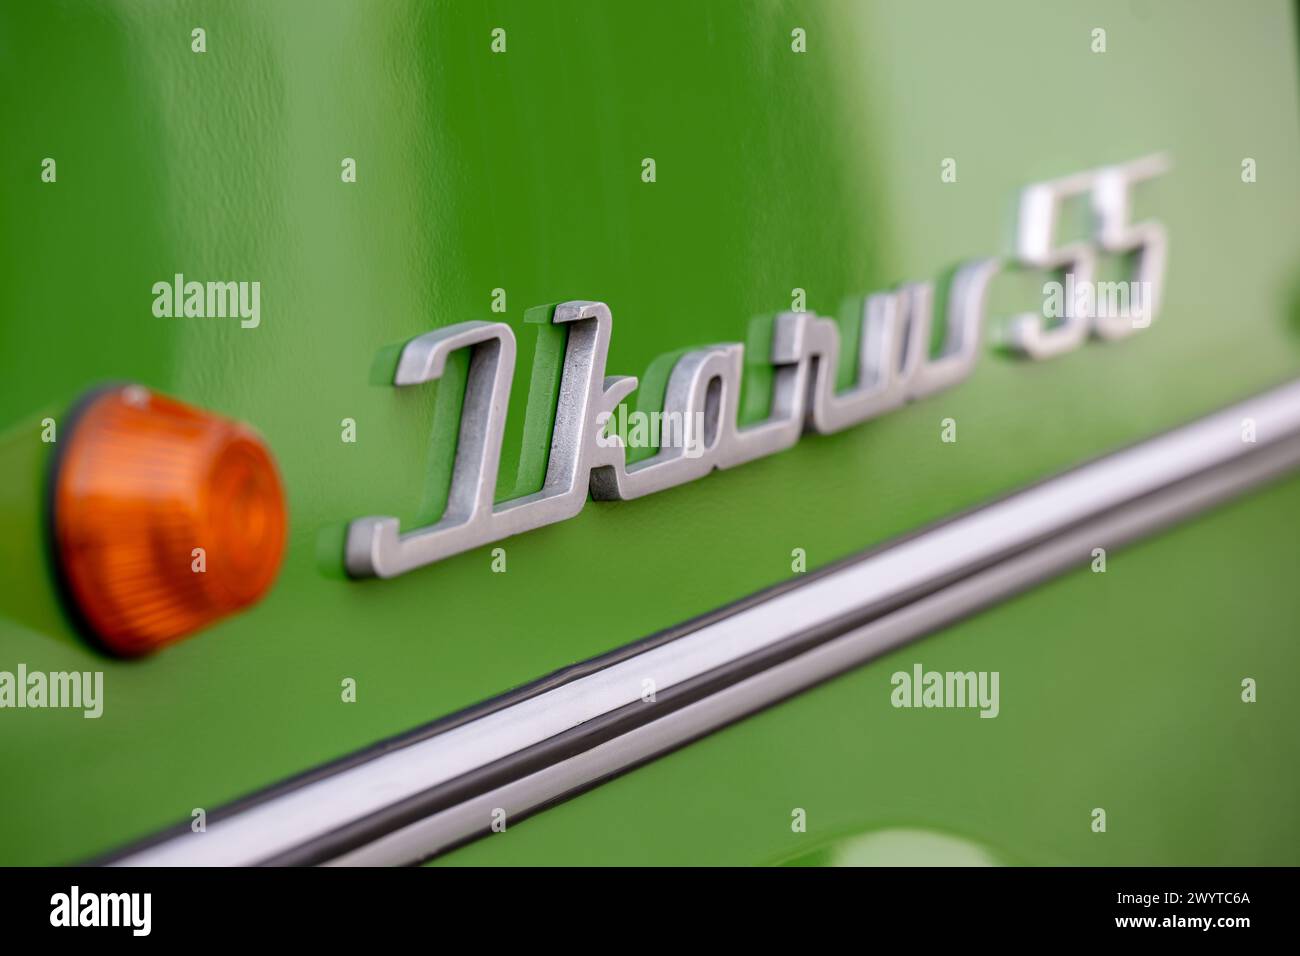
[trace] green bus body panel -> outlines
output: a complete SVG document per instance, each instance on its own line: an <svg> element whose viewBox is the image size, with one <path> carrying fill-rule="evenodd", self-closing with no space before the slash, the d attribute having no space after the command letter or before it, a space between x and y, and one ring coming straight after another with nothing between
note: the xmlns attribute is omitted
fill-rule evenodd
<svg viewBox="0 0 1300 956"><path fill-rule="evenodd" d="M1277 520L1300 510L1299 478L1110 557L1105 576L1083 569L713 735L553 809L441 858L448 864L672 865L796 861L804 854L837 863L834 848L856 836L909 830L957 838L980 849L986 862L1043 865L1296 865L1300 834L1295 773L1300 749L1293 698L1300 690L1296 621L1300 619L1300 591L1277 587L1278 568L1296 569L1296 529ZM890 706L891 674L916 662L936 671L1000 670L1001 711L996 719L980 719L974 710L906 710ZM1258 704L1242 704L1238 675L1259 679ZM1092 833L1092 809L1107 810L1107 833ZM805 810L807 832L792 832L792 809ZM978 862L958 853L938 856L934 862ZM915 862L869 856L861 862Z"/></svg>
<svg viewBox="0 0 1300 956"><path fill-rule="evenodd" d="M0 670L104 670L104 716L47 710L0 710L0 864L78 861L316 765L788 578L795 547L817 567L1292 378L1300 372L1300 142L1295 10L1286 2L999 3L996 13L971 3L603 3L83 2L28 2L0 8L0 305ZM833 842L889 826L954 835L1008 861L1039 863L1297 863L1297 544L1300 486L1292 480L1113 557L1107 575L1072 574L446 858L451 862L826 862ZM342 531L352 517L395 513L408 528L436 517L445 501L463 362L441 384L398 390L382 383L398 344L439 326L475 319L510 321L520 342L499 494L506 498L541 481L560 339L523 318L529 308L568 299L602 299L615 315L608 372L644 376L666 354L717 341L750 341L745 415L760 417L770 384L751 330L806 289L808 309L849 320L854 296L943 275L963 259L1010 254L1017 190L1031 183L1164 150L1173 170L1138 190L1135 215L1164 221L1171 244L1162 313L1149 331L1036 364L988 348L964 384L858 427L633 503L590 502L577 518L507 541L508 573L494 574L486 547L388 581L349 581L341 572ZM102 381L133 381L255 425L275 452L288 491L291 537L279 581L261 604L143 662L106 661L74 635L54 595L41 524L47 450L39 424ZM889 708L888 673L919 660L928 668L1002 671L1001 716ZM179 272L194 280L260 280L262 322L153 316L151 286ZM1045 273L1009 273L994 283L991 327L1041 303ZM1111 815L1110 833L1090 834L1087 814L1102 805ZM1259 704L1239 702L1244 676L1260 679ZM808 809L809 833L790 833L791 808ZM958 420L958 442L939 442L945 417ZM1091 30L1107 29L1107 52L1091 53ZM43 158L57 160L57 183L41 182ZM507 30L507 53L490 52L495 27ZM357 702L340 702L343 679L357 680ZM793 28L807 31L807 53L791 52ZM342 419L356 420L356 444L340 441ZM357 182L340 181L343 158L356 159ZM957 160L957 182L940 181L943 159ZM193 28L206 29L207 52L191 52ZM495 288L507 291L506 315L490 311ZM1243 158L1257 161L1258 182L1242 182ZM642 182L642 159L655 159L656 182Z"/></svg>

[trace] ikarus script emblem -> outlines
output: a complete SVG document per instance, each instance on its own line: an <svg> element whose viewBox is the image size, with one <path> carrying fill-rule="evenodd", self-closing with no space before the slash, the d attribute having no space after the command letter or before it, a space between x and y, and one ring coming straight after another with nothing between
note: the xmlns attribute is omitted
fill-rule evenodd
<svg viewBox="0 0 1300 956"><path fill-rule="evenodd" d="M841 345L837 323L809 312L784 312L774 317L771 356L775 382L768 417L752 425L737 425L744 344L728 343L695 349L678 358L669 375L663 412L686 427L686 441L629 464L623 444L606 434L612 416L638 384L636 377L606 375L606 360L614 323L604 302L577 300L556 305L549 320L569 327L544 485L538 492L501 502L494 501L505 421L517 350L513 329L501 322L470 321L432 331L407 342L400 355L392 384L405 389L441 378L450 354L467 348L471 353L448 502L443 516L434 524L403 531L396 516L362 517L350 523L345 550L346 570L354 577L392 577L480 546L576 516L589 498L626 501L702 478L715 469L730 469L794 446L807 430L829 435L954 386L970 375L984 343L989 283L1006 265L1054 271L1066 279L1058 316L1030 313L1011 318L1006 336L1009 349L1028 359L1046 359L1078 348L1091 336L1106 341L1124 338L1148 326L1158 312L1167 246L1165 227L1157 221L1130 222L1133 186L1167 171L1167 158L1156 155L1032 185L1021 194L1014 256L971 260L958 267L948 289L944 341L933 349L935 283L917 282L865 298L855 384L841 392L834 386ZM1148 291L1120 309L1100 308L1096 268L1101 254L1132 256L1135 287ZM1057 224L1064 202L1086 197L1093 215L1088 239L1058 243Z"/></svg>

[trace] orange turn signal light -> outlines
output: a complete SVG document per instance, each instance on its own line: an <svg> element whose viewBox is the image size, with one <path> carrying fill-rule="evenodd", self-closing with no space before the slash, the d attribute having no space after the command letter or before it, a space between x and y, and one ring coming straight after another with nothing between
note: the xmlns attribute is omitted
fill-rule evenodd
<svg viewBox="0 0 1300 956"><path fill-rule="evenodd" d="M265 443L249 427L129 384L100 392L83 403L54 464L51 513L55 556L65 589L86 629L107 649L122 656L138 656L165 646L257 601L271 586L281 563L286 535L286 503L277 468Z"/></svg>

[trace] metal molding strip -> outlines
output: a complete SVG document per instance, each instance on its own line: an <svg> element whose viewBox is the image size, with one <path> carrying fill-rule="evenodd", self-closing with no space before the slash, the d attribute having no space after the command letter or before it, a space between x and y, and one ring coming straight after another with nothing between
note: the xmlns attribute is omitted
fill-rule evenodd
<svg viewBox="0 0 1300 956"><path fill-rule="evenodd" d="M488 831L493 809L502 807L512 821L698 737L1089 559L1095 546L1115 547L1300 466L1300 380L1228 409L1045 481L799 582L741 603L732 609L571 671L565 679L544 681L500 702L368 751L211 815L206 834L179 827L112 860L127 865L353 864L408 863L426 858ZM1256 442L1242 441L1242 421L1255 421ZM656 701L642 702L643 679L654 680Z"/></svg>

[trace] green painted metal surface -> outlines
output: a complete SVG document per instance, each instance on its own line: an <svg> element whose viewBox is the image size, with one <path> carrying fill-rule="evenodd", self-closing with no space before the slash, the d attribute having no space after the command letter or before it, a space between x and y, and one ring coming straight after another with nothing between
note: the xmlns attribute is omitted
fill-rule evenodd
<svg viewBox="0 0 1300 956"><path fill-rule="evenodd" d="M1290 4L1112 3L1077 10L1009 1L995 15L972 4L251 3L9 3L0 10L0 271L0 669L104 669L104 717L57 711L0 711L0 863L74 861L788 577L792 547L818 566L1295 376L1300 368L1300 136L1295 14ZM1291 484L1136 549L1103 580L1077 574L902 653L909 660L1003 670L1007 704L994 722L891 711L878 663L449 858L453 861L770 862L810 852L813 843L890 826L937 829L1026 862L1296 862L1295 693L1276 688L1248 713L1234 696L1239 673L1294 673L1297 489ZM573 298L604 299L615 313L609 372L642 375L664 354L709 342L744 339L803 287L811 309L848 318L845 302L899 282L935 278L964 258L1008 253L1016 191L1028 183L1164 149L1175 169L1140 192L1136 212L1167 224L1171 248L1162 317L1136 338L1030 365L989 348L969 381L872 423L635 503L590 503L578 518L507 542L509 572L493 575L485 548L387 582L344 579L339 552L343 525L361 514L396 513L406 525L438 514L453 447L457 378L401 393L377 381L396 344L437 326L490 317L491 290L503 287L521 347L499 492L505 498L539 481L557 341L522 321L528 307ZM144 662L104 661L73 636L55 601L38 523L45 454L39 423L102 380L131 380L255 424L277 455L289 493L291 537L279 583L260 605ZM150 287L175 275L262 282L262 323L153 317ZM1100 785L1141 834L1088 841L1087 818ZM993 315L1036 307L1041 274L998 279ZM760 415L768 382L756 361L747 380L746 415ZM809 805L814 829L801 844L788 832L789 807ZM941 444L939 421L956 417L960 441ZM1093 27L1107 28L1107 53L1089 51ZM1241 182L1242 157L1258 160L1258 182ZM790 51L792 28L807 30L808 53ZM341 419L356 419L358 443L340 441ZM339 701L344 677L358 681L357 703ZM507 29L507 53L490 52L494 27ZM958 182L940 182L945 157L957 159ZM357 182L340 181L343 158L357 160ZM43 158L57 160L57 182L41 182ZM206 29L207 52L191 52L193 28ZM641 181L643 158L656 159L656 182Z"/></svg>
<svg viewBox="0 0 1300 956"><path fill-rule="evenodd" d="M751 863L890 864L920 860L941 865L1296 865L1300 836L1296 781L1300 648L1295 640L1300 597L1277 584L1279 568L1297 568L1295 526L1278 520L1300 509L1300 479L1295 479L1112 556L1105 576L1079 571L886 657L441 859L441 864L734 865ZM891 675L920 661L928 670L1001 670L1001 713L990 721L971 710L907 710L890 707ZM1240 677L1257 678L1260 697L1252 706L1240 700ZM1107 810L1106 833L1091 832L1092 810ZM793 808L806 811L806 833L791 831Z"/></svg>

